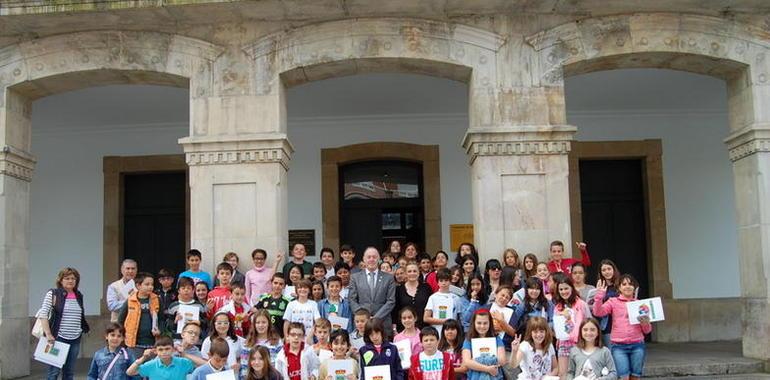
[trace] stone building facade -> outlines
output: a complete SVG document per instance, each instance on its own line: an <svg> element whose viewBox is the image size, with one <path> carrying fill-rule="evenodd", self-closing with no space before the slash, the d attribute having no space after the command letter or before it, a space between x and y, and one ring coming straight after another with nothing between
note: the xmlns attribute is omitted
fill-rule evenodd
<svg viewBox="0 0 770 380"><path fill-rule="evenodd" d="M31 155L31 101L60 92L103 84L136 83L187 87L190 91L190 135L180 140L189 167L190 245L208 253L234 247L245 253L257 246L273 250L287 245L287 176L293 151L286 129L286 89L326 78L374 72L418 73L468 83L470 121L463 142L471 169L473 218L476 240L481 252L499 252L513 241L523 250L542 250L554 236L573 236L573 221L562 210L570 209L569 159L574 135L580 125L567 125L563 85L565 76L619 68L662 68L689 71L724 79L728 90L730 135L724 137L733 166L738 226L744 356L770 360L770 277L770 179L764 173L770 166L770 8L763 1L715 2L712 8L702 8L697 1L672 2L660 0L607 5L602 1L555 2L551 1L316 1L81 1L66 3L42 1L7 2L0 7L0 190L0 346L26 345L29 322L27 310L30 187L34 185L35 158ZM664 234L651 256L652 292L669 300L668 314L683 317L657 333L662 340L687 326L689 304L672 299ZM0 350L0 377L9 378L29 373L27 349ZM105 274L117 267L118 255L105 249ZM512 198L505 195L515 189L528 189ZM203 264L208 270L214 267L213 257ZM117 232L106 229L105 240Z"/></svg>

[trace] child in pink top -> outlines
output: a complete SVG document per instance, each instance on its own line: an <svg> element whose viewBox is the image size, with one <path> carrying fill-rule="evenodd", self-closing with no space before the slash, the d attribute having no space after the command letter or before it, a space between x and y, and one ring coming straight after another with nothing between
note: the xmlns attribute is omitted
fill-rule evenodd
<svg viewBox="0 0 770 380"><path fill-rule="evenodd" d="M246 302L252 305L256 305L261 296L271 292L272 285L271 284L272 276L277 270L284 257L283 252L276 252L275 261L272 268L267 266L267 251L257 248L252 253L252 259L255 266L245 274L244 282L246 294Z"/></svg>
<svg viewBox="0 0 770 380"><path fill-rule="evenodd" d="M620 296L613 298L609 298L606 302L602 301L607 290L607 286L604 280L600 279L597 284L597 291L594 297L593 314L598 317L610 314L613 322L610 334L612 344L611 351L617 370L618 378L623 379L639 379L643 373L644 359L646 353L644 339L644 334L649 334L652 330L648 315L639 315L639 324L631 324L628 318L626 303L636 300L634 296L638 283L634 277L628 274L620 276Z"/></svg>
<svg viewBox="0 0 770 380"><path fill-rule="evenodd" d="M396 343L405 340L409 340L411 343L411 355L419 354L422 350L422 345L420 339L420 331L415 327L416 321L416 313L411 307L407 306L400 311L400 316L403 327L404 325L404 330L395 336L393 342Z"/></svg>

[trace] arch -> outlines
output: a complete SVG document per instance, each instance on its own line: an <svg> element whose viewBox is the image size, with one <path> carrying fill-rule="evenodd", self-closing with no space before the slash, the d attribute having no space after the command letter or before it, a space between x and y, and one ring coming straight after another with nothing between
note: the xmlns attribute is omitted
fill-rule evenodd
<svg viewBox="0 0 770 380"><path fill-rule="evenodd" d="M403 72L424 74L448 78L473 84L472 75L485 85L496 82L496 54L505 41L502 36L485 30L458 24L416 19L396 18L380 18L376 19L350 19L313 24L269 35L261 38L243 49L256 63L257 81L257 92L265 94L274 93L280 84L289 87L310 81L369 72Z"/></svg>

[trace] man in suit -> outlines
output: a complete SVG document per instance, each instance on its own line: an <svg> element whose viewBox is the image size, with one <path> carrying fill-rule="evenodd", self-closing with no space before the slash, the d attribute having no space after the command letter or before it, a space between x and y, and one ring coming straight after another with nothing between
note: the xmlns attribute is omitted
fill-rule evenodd
<svg viewBox="0 0 770 380"><path fill-rule="evenodd" d="M349 295L348 293L348 299L354 312L362 308L366 309L371 313L373 317L382 320L387 333L392 336L392 328L391 313L395 305L395 292L396 288L394 276L391 274L379 271L379 263L380 255L377 249L373 247L369 247L364 251L363 260L365 269L351 275Z"/></svg>

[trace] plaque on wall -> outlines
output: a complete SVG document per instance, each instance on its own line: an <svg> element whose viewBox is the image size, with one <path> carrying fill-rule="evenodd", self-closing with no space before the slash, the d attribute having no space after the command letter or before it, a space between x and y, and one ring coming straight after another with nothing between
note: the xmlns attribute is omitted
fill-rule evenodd
<svg viewBox="0 0 770 380"><path fill-rule="evenodd" d="M288 233L289 248L287 252L287 257L290 257L293 246L297 243L303 244L306 250L308 256L315 256L315 229L304 229L302 230L289 230Z"/></svg>
<svg viewBox="0 0 770 380"><path fill-rule="evenodd" d="M451 249L454 250L458 249L460 244L464 242L468 242L473 243L474 239L474 235L473 224L450 224L450 235Z"/></svg>

